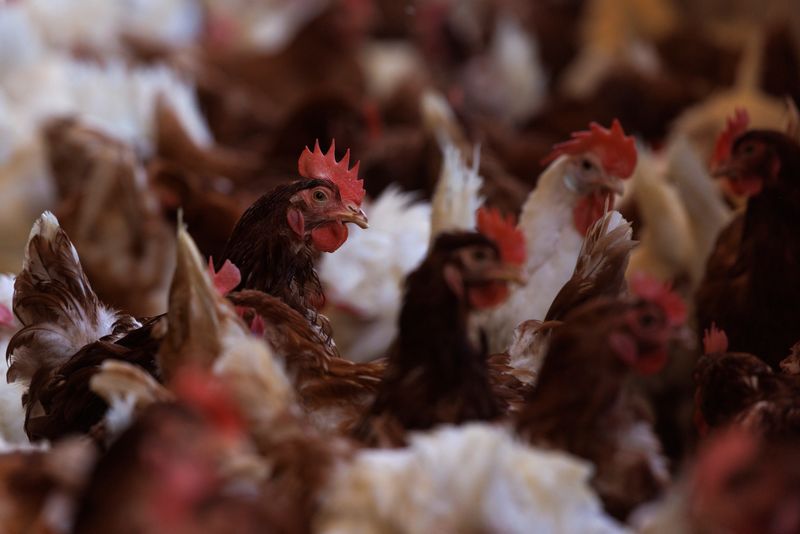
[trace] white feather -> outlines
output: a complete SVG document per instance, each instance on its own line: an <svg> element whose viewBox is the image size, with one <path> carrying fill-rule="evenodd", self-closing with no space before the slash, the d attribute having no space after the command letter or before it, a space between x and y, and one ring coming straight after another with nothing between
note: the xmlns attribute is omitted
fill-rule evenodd
<svg viewBox="0 0 800 534"><path fill-rule="evenodd" d="M7 201L0 217L0 269L15 269L30 224L42 210L53 205L55 199L43 142L39 134L43 122L57 116L72 115L135 147L145 156L152 154L155 142L155 115L157 98L162 95L176 112L184 128L196 143L207 146L211 141L210 131L197 105L192 84L165 66L129 67L112 57L103 65L74 60L67 48L63 50L52 48L47 43L60 40L46 34L54 28L37 20L32 12L50 6L50 2L39 1L32 7L26 2L0 6L0 195ZM79 17L89 25L98 25L97 18L80 11L93 3L82 0L73 2L53 1L54 22L62 23L54 14ZM104 9L127 2L103 2L97 8L99 18ZM65 15L62 10L71 6L76 10Z"/></svg>
<svg viewBox="0 0 800 534"><path fill-rule="evenodd" d="M645 272L662 280L670 281L688 274L688 266L695 252L692 231L687 213L676 188L665 179L665 163L648 151L640 149L638 162L636 171L632 177L633 196L638 206L643 226L639 239L641 245L632 252L628 273Z"/></svg>
<svg viewBox="0 0 800 534"><path fill-rule="evenodd" d="M611 533L625 532L624 528L604 513L601 504L588 485L592 470L586 463L563 453L540 450L518 442L503 429L482 424L469 424L459 427L444 426L432 432L413 435L407 448L394 450L370 450L361 452L351 464L342 465L322 494L320 511L315 522L314 531L321 534L367 534L387 532L409 533L448 532L556 533L560 532Z"/></svg>
<svg viewBox="0 0 800 534"><path fill-rule="evenodd" d="M365 44L360 52L359 61L364 71L366 85L370 95L382 101L388 99L393 96L399 87L405 82L419 78L425 70L424 65L424 60L414 46L404 41L375 40Z"/></svg>
<svg viewBox="0 0 800 534"><path fill-rule="evenodd" d="M370 228L366 230L351 226L348 239L336 253L323 255L318 271L328 299L335 307L326 311L336 333L336 341L341 353L356 361L367 361L384 355L397 331L396 323L400 308L405 277L420 264L427 251L430 234L430 204L416 200L416 195L400 191L395 187L388 187L375 202L365 201L364 208L370 219Z"/></svg>
<svg viewBox="0 0 800 534"><path fill-rule="evenodd" d="M13 335L22 327L14 317L11 325L0 325L0 445L0 449L12 446L28 444L29 441L24 431L25 412L23 408L22 399L24 388L21 384L15 383L8 384L5 379L8 368L8 364L5 356L8 343ZM14 276L6 274L0 274L0 305L8 310L12 310L12 303L14 287Z"/></svg>
<svg viewBox="0 0 800 534"><path fill-rule="evenodd" d="M501 14L495 23L494 36L486 55L477 57L465 66L465 87L469 104L479 106L495 117L518 123L528 119L540 109L547 95L547 77L539 60L538 45L533 35L526 32L519 22L507 14Z"/></svg>
<svg viewBox="0 0 800 534"><path fill-rule="evenodd" d="M474 230L476 223L476 211L483 203L483 199L479 192L483 184L483 178L478 174L479 160L479 152L476 147L471 167L467 165L458 148L448 138L443 138L440 143L442 150L443 160L438 182L432 198L431 227L431 239L435 239L438 234L454 230Z"/></svg>
<svg viewBox="0 0 800 534"><path fill-rule="evenodd" d="M189 44L198 36L202 29L203 15L201 2L197 0L120 0L116 1L96 0L27 0L21 4L51 46L66 49L81 45L91 47L104 54L121 52L122 40L126 34L159 41L173 46Z"/></svg>
<svg viewBox="0 0 800 534"><path fill-rule="evenodd" d="M518 227L522 230L526 240L525 285L512 290L510 297L505 303L485 315L483 323L489 339L489 351L498 352L506 350L512 340L515 328L524 321L533 319L542 320L558 292L571 276L584 238L574 228L572 217L572 207L577 200L577 195L564 185L564 167L568 158L562 156L551 164L540 177L536 189L530 194L523 207Z"/></svg>

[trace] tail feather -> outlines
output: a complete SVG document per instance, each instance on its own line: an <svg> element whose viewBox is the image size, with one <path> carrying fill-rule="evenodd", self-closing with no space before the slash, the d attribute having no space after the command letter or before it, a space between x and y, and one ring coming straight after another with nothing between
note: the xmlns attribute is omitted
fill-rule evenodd
<svg viewBox="0 0 800 534"><path fill-rule="evenodd" d="M623 218L619 212L609 211L590 227L583 244L572 277L562 288L549 308L545 321L558 320L562 319L568 311L580 304L601 295L620 295L626 288L625 275L631 251L637 243L632 238L631 224Z"/></svg>
<svg viewBox="0 0 800 534"><path fill-rule="evenodd" d="M169 331L159 351L159 365L166 380L170 380L180 367L187 365L209 368L222 350L222 340L232 323L238 321L231 306L220 297L197 248L185 228L181 227L178 231L178 237L176 251L176 266L169 295L169 306L168 311Z"/></svg>
<svg viewBox="0 0 800 534"><path fill-rule="evenodd" d="M82 347L101 338L115 339L140 325L134 318L117 312L103 305L96 296L81 266L77 251L51 212L45 212L35 223L31 231L25 255L22 272L16 277L12 310L24 327L8 342L7 357L10 363L6 378L10 382L21 380L28 381L39 368L59 366Z"/></svg>
<svg viewBox="0 0 800 534"><path fill-rule="evenodd" d="M167 383L183 368L203 368L209 370L227 386L233 395L259 447L268 448L274 438L274 419L297 409L292 387L281 364L275 358L271 349L264 341L252 335L238 317L234 308L215 288L207 267L188 232L181 226L178 231L176 269L170 294L168 317L169 331L159 351L158 362Z"/></svg>
<svg viewBox="0 0 800 534"><path fill-rule="evenodd" d="M472 165L468 166L460 150L448 140L444 140L442 144L443 160L439 178L432 200L431 209L431 241L442 232L453 230L473 230L476 224L475 215L477 210L483 203L480 191L483 185L483 178L478 174L479 156L477 149L472 159Z"/></svg>

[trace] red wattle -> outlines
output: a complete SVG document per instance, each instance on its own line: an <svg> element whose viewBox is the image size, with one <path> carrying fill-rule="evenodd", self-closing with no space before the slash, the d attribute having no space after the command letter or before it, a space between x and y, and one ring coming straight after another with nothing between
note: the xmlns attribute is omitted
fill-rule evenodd
<svg viewBox="0 0 800 534"><path fill-rule="evenodd" d="M339 248L346 240L348 236L348 231L346 226L340 222L332 221L319 226L311 231L311 236L312 242L315 248L322 252L333 252Z"/></svg>
<svg viewBox="0 0 800 534"><path fill-rule="evenodd" d="M636 371L643 375L649 375L657 373L666 365L668 357L666 350L658 350L648 353L640 354L636 362L633 366Z"/></svg>
<svg viewBox="0 0 800 534"><path fill-rule="evenodd" d="M610 208L613 208L613 192L600 190L581 197L578 201L573 210L573 223L575 228L581 235L585 236L592 224L602 217L607 201Z"/></svg>
<svg viewBox="0 0 800 534"><path fill-rule="evenodd" d="M747 176L742 178L730 179L728 181L729 185L734 194L738 196L750 197L759 194L763 187L763 182L759 177L753 176Z"/></svg>
<svg viewBox="0 0 800 534"><path fill-rule="evenodd" d="M508 296L509 292L508 286L502 282L493 282L489 284L471 288L467 291L470 304L473 308L478 310L492 308L504 302Z"/></svg>

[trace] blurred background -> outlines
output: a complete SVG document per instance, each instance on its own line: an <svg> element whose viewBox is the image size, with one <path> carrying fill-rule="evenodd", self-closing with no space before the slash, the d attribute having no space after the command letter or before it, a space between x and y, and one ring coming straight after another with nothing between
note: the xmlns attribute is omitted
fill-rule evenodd
<svg viewBox="0 0 800 534"><path fill-rule="evenodd" d="M61 215L82 256L91 242L104 241L103 254L161 254L147 249L150 216L172 221L179 205L206 255L218 252L241 211L270 186L295 177L297 155L304 145L336 138L339 156L347 146L360 163L369 197L376 198L390 183L428 199L434 189L442 159L435 138L437 113L451 114L460 131L451 133L469 158L479 144L483 193L493 205L516 212L542 169L540 160L553 145L594 120L606 125L616 116L647 150L657 150L679 135L686 137L704 162L725 119L737 106L748 107L753 125L783 127L788 101L800 99L800 12L796 0L213 0L5 0L0 10L0 271L17 272L30 224L44 208Z"/></svg>

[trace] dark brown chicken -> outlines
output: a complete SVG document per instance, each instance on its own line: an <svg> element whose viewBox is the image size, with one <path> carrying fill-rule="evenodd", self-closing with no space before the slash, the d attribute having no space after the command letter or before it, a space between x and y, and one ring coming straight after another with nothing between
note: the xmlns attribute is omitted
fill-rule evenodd
<svg viewBox="0 0 800 534"><path fill-rule="evenodd" d="M735 423L745 426L751 431L769 436L796 435L800 432L800 377L773 370L769 365L756 356L746 353L729 352L726 333L713 327L705 335L705 355L699 359L694 373L695 387L695 422L700 432L724 427Z"/></svg>
<svg viewBox="0 0 800 534"><path fill-rule="evenodd" d="M335 147L333 142L327 154L323 154L317 143L313 152L306 148L299 160L299 174L307 179L277 187L263 196L242 215L229 239L224 252L217 262L217 268L221 268L224 261L229 259L241 272L241 288L259 290L279 298L321 328L325 341L330 342L331 333L327 322L316 311L324 302L324 295L313 264L317 252L333 252L347 240L348 232L345 223L352 222L366 229L367 219L360 207L364 194L362 183L357 177L358 165L349 169L349 150L339 163L335 158Z"/></svg>
<svg viewBox="0 0 800 534"><path fill-rule="evenodd" d="M518 265L524 258L521 235L511 225L503 228L503 220L498 218L500 232L484 228L484 233L467 232L442 234L436 239L426 259L406 280L406 292L400 316L398 339L389 356L388 366L375 401L356 432L360 439L373 444L403 444L405 430L424 430L441 423L460 423L473 420L494 420L510 410L507 402L494 386L504 389L509 386L491 375L485 339L477 339L471 331L470 316L476 311L496 306L508 297L508 283L518 279Z"/></svg>
<svg viewBox="0 0 800 534"><path fill-rule="evenodd" d="M7 378L9 382L20 381L30 386L22 399L26 408L25 431L32 440L57 438L73 433L87 433L102 419L107 407L106 403L89 390L89 382L105 359L120 359L140 366L156 377L155 354L163 328L158 328L159 319L141 322L132 317L117 312L101 304L86 278L74 247L54 216L46 212L35 224L29 241L23 270L16 279L13 308L23 327L9 342L7 356L10 362Z"/></svg>
<svg viewBox="0 0 800 534"><path fill-rule="evenodd" d="M793 139L777 131L755 130L745 131L747 127L747 114L740 111L718 141L715 157L717 161L715 173L725 177L734 193L748 197L747 208L721 234L707 265L705 280L695 296L700 331L709 328L712 322L727 333L731 351L756 354L775 369L800 334L800 316L797 312L797 304L800 300L800 183L800 146Z"/></svg>
<svg viewBox="0 0 800 534"><path fill-rule="evenodd" d="M637 283L634 288L639 297L625 299L599 297L574 309L564 317L564 324L553 332L548 351L535 388L527 398L516 422L518 432L534 444L560 449L592 461L596 468L593 484L608 510L617 517L625 518L633 507L654 497L668 481L668 474L658 441L651 428L651 418L642 399L632 388L632 373L651 374L660 370L667 361L667 347L675 326L685 312L674 296L650 281Z"/></svg>

